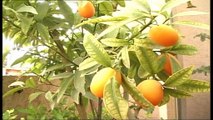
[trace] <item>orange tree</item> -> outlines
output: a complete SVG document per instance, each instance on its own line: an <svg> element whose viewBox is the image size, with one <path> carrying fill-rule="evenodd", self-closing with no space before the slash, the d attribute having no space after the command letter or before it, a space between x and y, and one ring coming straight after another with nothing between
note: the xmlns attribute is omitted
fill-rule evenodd
<svg viewBox="0 0 213 120"><path fill-rule="evenodd" d="M27 72L34 73L39 79L40 84L35 84L38 82L31 78L26 81L24 87L20 86L16 87L5 93L3 98L19 90L27 88L35 89L42 84L54 85L51 80L58 79L62 82L58 86L58 91L39 91L30 95L29 98L30 102L40 95L44 95L47 100L49 100L52 110L58 105L65 95L72 99L81 119L89 118L86 111L87 103L91 104L92 111L94 119L101 119L102 107L106 108L107 112L115 119L126 119L131 117L127 115L128 111L132 108L132 104L139 108L152 113L156 105L161 106L169 102L170 97L180 98L184 97L188 97L195 92L207 92L210 90L209 83L204 81L191 79L191 75L193 71L193 66L182 67L175 55L193 55L197 53L197 49L191 45L181 43L181 32L175 29L173 25L186 25L205 29L209 29L208 25L202 23L191 21L181 21L171 22L170 20L178 16L206 14L205 12L197 11L191 11L183 12L172 15L169 10L181 4L186 4L187 0L171 0L167 2L158 10L152 10L149 4L146 0L133 0L127 2L123 0L108 1L96 0L71 2L72 5L77 5L78 11L74 12L64 0L52 1L47 0L42 2L35 0L5 0L3 3L3 32L5 36L11 38L19 49L26 46L32 46L27 53L22 57L17 59L12 65L30 63L33 65ZM136 102L130 104L127 96L131 96ZM98 109L92 105L94 101L98 103ZM158 17L163 18L163 22L157 21ZM119 90L122 86L122 91Z"/></svg>

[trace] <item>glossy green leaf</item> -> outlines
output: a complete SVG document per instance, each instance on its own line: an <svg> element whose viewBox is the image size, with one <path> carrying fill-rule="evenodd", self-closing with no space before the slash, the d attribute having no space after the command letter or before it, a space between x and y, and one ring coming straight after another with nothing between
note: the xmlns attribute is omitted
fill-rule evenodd
<svg viewBox="0 0 213 120"><path fill-rule="evenodd" d="M168 103L170 99L170 97L166 90L164 90L164 95L163 99L159 104L158 106L162 106Z"/></svg>
<svg viewBox="0 0 213 120"><path fill-rule="evenodd" d="M189 1L187 0L171 0L168 2L163 6L162 7L160 11L160 13L162 13L168 10L172 10L171 9L184 3L187 3Z"/></svg>
<svg viewBox="0 0 213 120"><path fill-rule="evenodd" d="M176 21L171 24L183 25L192 27L199 28L203 29L210 30L210 26L207 24L199 22L194 21L190 21L184 20L186 21Z"/></svg>
<svg viewBox="0 0 213 120"><path fill-rule="evenodd" d="M122 85L125 90L130 94L135 101L137 101L137 103L139 103L143 108L145 110L149 113L153 112L154 110L154 106L145 98L143 96L138 90L135 85L131 82L127 80L127 78L123 75L122 74L123 80Z"/></svg>
<svg viewBox="0 0 213 120"><path fill-rule="evenodd" d="M36 83L33 78L30 78L25 81L25 86L31 88L35 88L36 87Z"/></svg>
<svg viewBox="0 0 213 120"><path fill-rule="evenodd" d="M113 11L113 7L111 2L107 1L102 1L104 2L100 2L99 5L99 12L102 14L111 15Z"/></svg>
<svg viewBox="0 0 213 120"><path fill-rule="evenodd" d="M157 55L151 50L140 47L135 47L135 52L140 63L145 70L151 74L157 73L159 71L158 69L158 65L159 67L157 60Z"/></svg>
<svg viewBox="0 0 213 120"><path fill-rule="evenodd" d="M58 0L58 5L61 11L61 12L64 16L66 20L69 24L71 27L74 23L74 15L71 8L69 6L64 0Z"/></svg>
<svg viewBox="0 0 213 120"><path fill-rule="evenodd" d="M119 4L121 7L125 7L125 0L115 0L115 2Z"/></svg>
<svg viewBox="0 0 213 120"><path fill-rule="evenodd" d="M176 45L168 49L168 51L175 54L186 55L192 55L196 54L198 50L197 49L197 48L191 45L183 44L179 44L177 45Z"/></svg>
<svg viewBox="0 0 213 120"><path fill-rule="evenodd" d="M53 96L55 95L50 92L52 91L49 91L45 93L45 97L48 101L53 102Z"/></svg>
<svg viewBox="0 0 213 120"><path fill-rule="evenodd" d="M122 97L120 92L119 90L119 86L120 86L118 82L116 81L114 77L112 79L108 81L104 87L103 97L103 101L105 106L107 110L113 118L118 119L127 119L128 107L128 102Z"/></svg>
<svg viewBox="0 0 213 120"><path fill-rule="evenodd" d="M102 37L115 29L120 27L128 23L138 19L142 17L144 17L142 13L141 15L136 15L124 20L117 22L116 22L112 24L97 36L97 39L100 39Z"/></svg>
<svg viewBox="0 0 213 120"><path fill-rule="evenodd" d="M186 81L188 80L191 75L193 70L193 66L191 66L180 70L176 72L170 76L169 77L165 82L164 86L173 87L179 86L180 85Z"/></svg>
<svg viewBox="0 0 213 120"><path fill-rule="evenodd" d="M138 69L137 73L140 78L146 78L151 75L150 74L150 73L145 70L142 66L141 64L138 68Z"/></svg>
<svg viewBox="0 0 213 120"><path fill-rule="evenodd" d="M45 16L46 16L49 9L49 3L47 1L43 1L45 2L37 3L36 9L38 13L34 18L38 21L39 21L43 20Z"/></svg>
<svg viewBox="0 0 213 120"><path fill-rule="evenodd" d="M134 41L134 45L140 47L149 48L153 48L154 45L150 40L146 39L139 39L135 38Z"/></svg>
<svg viewBox="0 0 213 120"><path fill-rule="evenodd" d="M76 90L80 92L84 95L85 93L85 86L84 88L85 84L85 77L81 76L81 72L77 71L74 76L74 86Z"/></svg>
<svg viewBox="0 0 213 120"><path fill-rule="evenodd" d="M139 66L138 68L138 64L132 64L128 70L127 76L132 79L134 78L137 73Z"/></svg>
<svg viewBox="0 0 213 120"><path fill-rule="evenodd" d="M72 76L68 77L70 78L63 79L63 80L60 86L59 91L57 95L57 99L56 102L59 103L59 102L63 96L65 92L72 82L73 80L73 73Z"/></svg>
<svg viewBox="0 0 213 120"><path fill-rule="evenodd" d="M131 44L130 41L124 39L110 38L106 38L99 40L104 44L111 47L115 47L126 46Z"/></svg>
<svg viewBox="0 0 213 120"><path fill-rule="evenodd" d="M20 90L22 90L26 88L27 87L18 87L14 88L10 90L3 94L3 98L5 98L5 97L13 94Z"/></svg>
<svg viewBox="0 0 213 120"><path fill-rule="evenodd" d="M67 63L69 64L60 64L54 65L48 68L47 68L45 72L55 71L56 70L60 69L64 69L64 68L72 65L72 63Z"/></svg>
<svg viewBox="0 0 213 120"><path fill-rule="evenodd" d="M13 66L22 62L25 61L31 57L33 56L30 55L25 55L15 60L11 65L12 66Z"/></svg>
<svg viewBox="0 0 213 120"><path fill-rule="evenodd" d="M35 8L31 6L27 6L25 5L23 6L16 11L19 12L28 12L34 14L38 14Z"/></svg>
<svg viewBox="0 0 213 120"><path fill-rule="evenodd" d="M183 11L185 12L180 12L176 14L173 15L172 18L176 17L185 16L198 15L203 15L210 14L208 12L196 11Z"/></svg>
<svg viewBox="0 0 213 120"><path fill-rule="evenodd" d="M175 56L171 56L170 59L171 65L172 73L174 73L180 70L182 67L180 63Z"/></svg>
<svg viewBox="0 0 213 120"><path fill-rule="evenodd" d="M77 28L83 25L87 24L91 24L105 22L120 21L125 20L123 19L127 19L127 17L121 16L116 17L106 16L102 16L100 17L99 17L87 20L88 21L83 21L83 22L75 26L75 28Z"/></svg>
<svg viewBox="0 0 213 120"><path fill-rule="evenodd" d="M40 23L37 23L36 26L38 31L40 35L43 40L49 40L50 39L49 30L48 32L48 27L47 27Z"/></svg>
<svg viewBox="0 0 213 120"><path fill-rule="evenodd" d="M73 87L70 91L70 95L73 101L77 104L79 104L79 96L80 92Z"/></svg>
<svg viewBox="0 0 213 120"><path fill-rule="evenodd" d="M139 9L143 11L150 12L151 12L151 10L150 6L147 1L148 0L132 0L133 2L139 6L140 6Z"/></svg>
<svg viewBox="0 0 213 120"><path fill-rule="evenodd" d="M130 68L130 60L128 51L128 47L123 47L121 51L122 51L121 54L122 63L123 63L126 68Z"/></svg>
<svg viewBox="0 0 213 120"><path fill-rule="evenodd" d="M83 45L90 57L97 61L98 63L103 65L109 67L112 65L111 60L109 56L105 50L100 42L99 43L92 34L86 34L84 37Z"/></svg>
<svg viewBox="0 0 213 120"><path fill-rule="evenodd" d="M29 101L30 103L34 100L40 95L45 92L36 92L29 95Z"/></svg>
<svg viewBox="0 0 213 120"><path fill-rule="evenodd" d="M79 65L79 69L80 71L83 70L90 68L98 64L98 62L97 62L92 58L88 58L86 59L81 63Z"/></svg>
<svg viewBox="0 0 213 120"><path fill-rule="evenodd" d="M169 88L163 88L165 89L163 90L171 96L177 98L182 98L189 97L192 95L188 93L188 90L187 92L185 91L175 89Z"/></svg>
<svg viewBox="0 0 213 120"><path fill-rule="evenodd" d="M206 81L202 80L192 80L190 79L186 81L182 84L178 86L177 85L177 89L182 90L189 92L197 92L195 93L200 92L209 92L210 90L210 83Z"/></svg>
<svg viewBox="0 0 213 120"><path fill-rule="evenodd" d="M50 75L49 80L54 80L58 79L69 78L72 74L72 72L63 72L65 73L60 73L53 76L51 76Z"/></svg>
<svg viewBox="0 0 213 120"><path fill-rule="evenodd" d="M24 34L27 35L27 33L33 21L33 17L29 18L20 14L17 15L18 17L21 21L21 28Z"/></svg>

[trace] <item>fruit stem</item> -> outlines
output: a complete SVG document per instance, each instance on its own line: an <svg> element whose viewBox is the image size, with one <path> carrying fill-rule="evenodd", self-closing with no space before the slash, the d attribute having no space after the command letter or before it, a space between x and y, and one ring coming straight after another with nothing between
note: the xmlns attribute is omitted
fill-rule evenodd
<svg viewBox="0 0 213 120"><path fill-rule="evenodd" d="M128 39L130 40L136 37L144 30L150 25L151 25L153 21L157 16L153 16L149 22L148 24L144 25L138 33L134 35L130 38Z"/></svg>
<svg viewBox="0 0 213 120"><path fill-rule="evenodd" d="M97 120L101 120L102 108L102 99L100 97L98 100L98 107Z"/></svg>

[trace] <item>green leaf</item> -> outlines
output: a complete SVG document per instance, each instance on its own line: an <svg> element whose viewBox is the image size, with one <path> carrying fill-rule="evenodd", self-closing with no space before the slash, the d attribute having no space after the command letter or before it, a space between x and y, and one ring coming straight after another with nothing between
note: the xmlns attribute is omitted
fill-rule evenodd
<svg viewBox="0 0 213 120"><path fill-rule="evenodd" d="M115 47L126 46L132 44L127 40L123 39L111 38L107 38L99 40L104 44L111 47Z"/></svg>
<svg viewBox="0 0 213 120"><path fill-rule="evenodd" d="M86 59L81 63L79 65L79 69L80 71L83 70L90 68L98 64L98 62L97 62L92 58L88 58Z"/></svg>
<svg viewBox="0 0 213 120"><path fill-rule="evenodd" d="M137 64L132 64L128 70L127 76L132 79L134 78L137 72L139 67L138 66Z"/></svg>
<svg viewBox="0 0 213 120"><path fill-rule="evenodd" d="M105 22L117 21L121 21L125 19L127 19L127 17L121 16L116 17L106 16L102 16L100 17L99 17L87 20L88 21L83 21L83 22L75 26L74 28L77 28L83 25L87 24L91 24Z"/></svg>
<svg viewBox="0 0 213 120"><path fill-rule="evenodd" d="M170 97L168 93L166 93L168 92L164 90L164 95L163 99L159 104L158 106L162 106L168 103L170 99Z"/></svg>
<svg viewBox="0 0 213 120"><path fill-rule="evenodd" d="M188 21L187 20L183 21L178 21L172 22L172 24L183 25L192 27L199 28L203 29L210 30L210 26L207 24L199 22L192 21Z"/></svg>
<svg viewBox="0 0 213 120"><path fill-rule="evenodd" d="M112 64L109 56L105 50L100 42L99 43L92 34L87 34L84 37L84 39L83 43L84 47L89 55L100 64L104 65L105 66L110 67Z"/></svg>
<svg viewBox="0 0 213 120"><path fill-rule="evenodd" d="M182 68L180 64L180 63L175 56L170 56L170 60L171 64L172 73L174 73L178 71Z"/></svg>
<svg viewBox="0 0 213 120"><path fill-rule="evenodd" d="M29 95L29 101L30 103L34 100L40 95L44 92L36 92Z"/></svg>
<svg viewBox="0 0 213 120"><path fill-rule="evenodd" d="M187 3L189 1L187 0L171 0L168 2L161 8L160 13L162 13L168 10L172 10L171 9L184 3Z"/></svg>
<svg viewBox="0 0 213 120"><path fill-rule="evenodd" d="M148 0L132 0L135 4L139 6L138 8L143 11L145 10L147 12L151 12L151 10L150 6L147 1Z"/></svg>
<svg viewBox="0 0 213 120"><path fill-rule="evenodd" d="M183 11L185 12L180 12L172 16L172 18L181 16L185 16L196 15L203 15L210 14L208 12L196 11Z"/></svg>
<svg viewBox="0 0 213 120"><path fill-rule="evenodd" d="M153 42L149 41L151 40L145 39L140 39L134 38L134 45L140 47L149 48L153 48L154 45Z"/></svg>
<svg viewBox="0 0 213 120"><path fill-rule="evenodd" d="M102 1L104 2L100 2L99 5L99 12L103 14L110 15L111 15L113 11L113 7L111 2L107 1Z"/></svg>
<svg viewBox="0 0 213 120"><path fill-rule="evenodd" d="M47 27L40 23L37 23L36 26L38 31L40 35L43 40L49 40L50 38L49 34L48 27Z"/></svg>
<svg viewBox="0 0 213 120"><path fill-rule="evenodd" d="M69 24L71 26L73 26L74 22L74 15L71 8L69 6L64 0L58 0L58 5L61 11L61 12L64 16L66 20Z"/></svg>
<svg viewBox="0 0 213 120"><path fill-rule="evenodd" d="M45 97L48 101L53 102L53 97L54 95L50 92L52 91L49 91L45 93Z"/></svg>
<svg viewBox="0 0 213 120"><path fill-rule="evenodd" d="M140 14L142 15L136 15L122 21L116 22L112 24L97 36L97 39L100 39L102 37L115 29L116 29L128 23L138 19L142 17L144 17L142 13Z"/></svg>
<svg viewBox="0 0 213 120"><path fill-rule="evenodd" d="M190 79L186 81L182 84L178 86L177 85L177 89L189 92L209 92L210 90L210 83L206 81L202 80L190 80Z"/></svg>
<svg viewBox="0 0 213 120"><path fill-rule="evenodd" d="M17 87L15 88L14 88L10 90L3 94L3 98L4 98L9 95L11 95L18 91L25 89L27 87Z"/></svg>
<svg viewBox="0 0 213 120"><path fill-rule="evenodd" d="M151 112L155 111L154 110L154 106L145 98L143 96L138 90L134 84L127 80L127 79L123 74L122 76L123 80L122 85L125 90L131 95L133 99L143 107L143 109L150 113Z"/></svg>
<svg viewBox="0 0 213 120"><path fill-rule="evenodd" d="M67 63L69 64L59 64L52 66L45 70L47 71L44 72L48 72L60 69L63 69L64 68L72 65L72 63Z"/></svg>
<svg viewBox="0 0 213 120"><path fill-rule="evenodd" d="M85 78L81 76L81 72L77 71L74 76L74 86L76 90L80 92L84 95L85 93L85 86L84 88L86 81L85 83Z"/></svg>
<svg viewBox="0 0 213 120"><path fill-rule="evenodd" d="M146 77L150 76L150 73L145 70L142 66L141 64L138 68L138 73L137 71L138 77L142 78L146 78ZM136 66L138 66L137 64Z"/></svg>
<svg viewBox="0 0 213 120"><path fill-rule="evenodd" d="M122 62L126 68L130 68L130 60L129 56L128 49L127 47L123 47L121 51L122 52L121 55Z"/></svg>
<svg viewBox="0 0 213 120"><path fill-rule="evenodd" d="M79 104L79 96L80 92L73 87L70 91L70 95L73 101L77 104Z"/></svg>
<svg viewBox="0 0 213 120"><path fill-rule="evenodd" d="M183 83L187 80L188 80L191 75L193 70L193 66L189 67L188 67L180 70L176 72L170 76L169 77L165 82L164 86L171 87L175 87Z"/></svg>
<svg viewBox="0 0 213 120"><path fill-rule="evenodd" d="M129 106L128 107L128 102L122 97L120 92L119 89L119 83L115 80L114 76L112 79L108 81L104 87L103 97L103 101L105 106L107 110L113 118L118 119L127 119L128 108Z"/></svg>
<svg viewBox="0 0 213 120"><path fill-rule="evenodd" d="M21 21L21 28L24 34L27 35L28 29L29 31L30 26L33 22L33 17L29 18L20 14L17 15L18 17Z"/></svg>
<svg viewBox="0 0 213 120"><path fill-rule="evenodd" d="M72 83L73 79L73 73L69 78L63 79L63 80L60 86L59 91L57 95L57 99L56 102L59 103L59 102L67 89L70 84Z"/></svg>
<svg viewBox="0 0 213 120"><path fill-rule="evenodd" d="M158 71L158 65L159 67L157 60L157 55L151 50L140 47L135 47L135 52L140 63L144 69L145 70L151 74L157 73Z"/></svg>
<svg viewBox="0 0 213 120"><path fill-rule="evenodd" d="M192 95L187 92L180 90L168 88L164 88L164 91L169 94L169 95L173 97L178 98L190 97Z"/></svg>
<svg viewBox="0 0 213 120"><path fill-rule="evenodd" d="M125 7L125 0L115 0L115 2L117 2L121 7Z"/></svg>
<svg viewBox="0 0 213 120"><path fill-rule="evenodd" d="M43 20L45 16L46 16L49 9L49 3L47 1L43 1L45 2L39 3L41 2L37 3L36 9L38 13L34 18L35 18L35 20L39 21Z"/></svg>
<svg viewBox="0 0 213 120"><path fill-rule="evenodd" d="M196 54L198 50L197 49L197 48L191 45L183 44L179 44L174 46L170 48L169 47L167 51L168 51L175 54L188 55L192 55Z"/></svg>
<svg viewBox="0 0 213 120"><path fill-rule="evenodd" d="M29 6L23 5L22 7L17 10L17 12L28 12L34 14L38 14L35 8L31 6Z"/></svg>
<svg viewBox="0 0 213 120"><path fill-rule="evenodd" d="M30 78L25 81L25 86L31 88L35 88L36 87L36 83L33 78Z"/></svg>
<svg viewBox="0 0 213 120"><path fill-rule="evenodd" d="M72 76L72 72L63 72L65 73L60 73L56 75L52 76L49 77L49 80L54 80L59 79L70 78L68 77Z"/></svg>
<svg viewBox="0 0 213 120"><path fill-rule="evenodd" d="M25 61L31 57L33 56L31 55L23 55L23 56L15 60L11 65L12 66L13 66L24 61Z"/></svg>

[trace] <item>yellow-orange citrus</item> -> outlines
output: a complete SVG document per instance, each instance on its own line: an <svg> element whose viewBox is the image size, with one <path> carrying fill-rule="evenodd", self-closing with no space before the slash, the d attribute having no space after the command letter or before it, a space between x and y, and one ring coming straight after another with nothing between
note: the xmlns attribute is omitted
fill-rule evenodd
<svg viewBox="0 0 213 120"><path fill-rule="evenodd" d="M152 41L157 44L165 47L172 46L176 44L177 44L179 38L178 36L178 32L170 26L162 24L162 25L152 27L149 32L149 36Z"/></svg>
<svg viewBox="0 0 213 120"><path fill-rule="evenodd" d="M170 55L166 55L166 61L164 65L164 70L167 74L168 75L172 75L172 70L170 58Z"/></svg>
<svg viewBox="0 0 213 120"><path fill-rule="evenodd" d="M160 82L156 80L145 80L143 81L137 85L137 88L143 96L155 106L159 104L162 101L164 93L163 92L163 88Z"/></svg>
<svg viewBox="0 0 213 120"><path fill-rule="evenodd" d="M109 67L105 68L104 68L97 72L94 76L91 82L90 87L91 92L96 96L101 98L103 97L103 93L104 87L108 80L109 80L114 76L116 80L117 80L120 85L122 81L122 78L120 72L117 71Z"/></svg>
<svg viewBox="0 0 213 120"><path fill-rule="evenodd" d="M95 12L95 8L93 4L89 1L86 1L86 3L79 7L78 11L80 15L81 16L85 18L92 18L90 17L94 16Z"/></svg>

